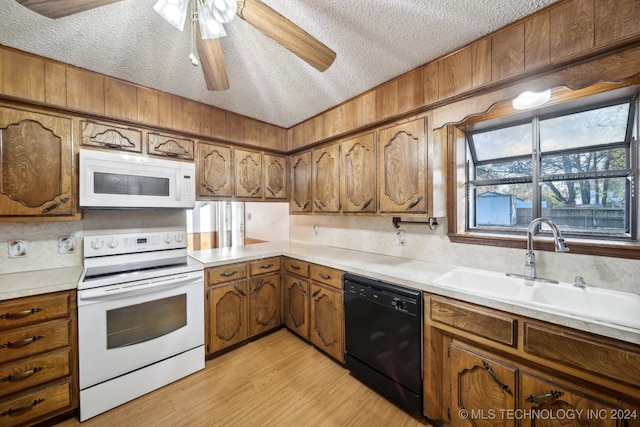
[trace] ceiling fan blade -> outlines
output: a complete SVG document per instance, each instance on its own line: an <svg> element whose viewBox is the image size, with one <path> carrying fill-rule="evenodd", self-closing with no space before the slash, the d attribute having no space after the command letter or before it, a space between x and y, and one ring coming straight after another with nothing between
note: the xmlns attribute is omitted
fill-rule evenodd
<svg viewBox="0 0 640 427"><path fill-rule="evenodd" d="M44 16L55 19L67 16L120 1L122 0L15 0L19 3L33 11Z"/></svg>
<svg viewBox="0 0 640 427"><path fill-rule="evenodd" d="M238 0L238 16L283 46L321 72L327 70L336 58L336 53L309 34L267 5L258 0Z"/></svg>
<svg viewBox="0 0 640 427"><path fill-rule="evenodd" d="M221 91L229 89L229 83L225 65L224 57L220 43L218 39L202 39L199 26L196 26L197 35L196 40L196 45L201 65L208 90L213 91Z"/></svg>

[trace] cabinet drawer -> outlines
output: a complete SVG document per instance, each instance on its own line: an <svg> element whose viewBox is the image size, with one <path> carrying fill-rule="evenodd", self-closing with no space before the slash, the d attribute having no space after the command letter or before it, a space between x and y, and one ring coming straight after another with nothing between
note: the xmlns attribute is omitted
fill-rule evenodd
<svg viewBox="0 0 640 427"><path fill-rule="evenodd" d="M485 309L468 304L456 301L452 301L434 296L431 299L430 316L431 320L450 326L461 331L467 332L499 343L514 347L516 346L516 333L517 323L516 319L507 316L489 309Z"/></svg>
<svg viewBox="0 0 640 427"><path fill-rule="evenodd" d="M71 409L71 391L72 389L70 381L56 384L28 393L17 396L13 395L10 399L0 401L0 425L5 426L14 426L27 424L30 421L44 416L49 413L67 408Z"/></svg>
<svg viewBox="0 0 640 427"><path fill-rule="evenodd" d="M304 277L309 277L309 263L289 258L284 258L284 270L295 274Z"/></svg>
<svg viewBox="0 0 640 427"><path fill-rule="evenodd" d="M138 129L121 127L109 124L105 124L88 121L81 121L82 131L82 145L136 152L141 154L142 150L142 133Z"/></svg>
<svg viewBox="0 0 640 427"><path fill-rule="evenodd" d="M51 294L44 296L35 296L9 300L0 302L0 330L3 330L52 319L69 316L70 312L70 294L66 292L65 293Z"/></svg>
<svg viewBox="0 0 640 427"><path fill-rule="evenodd" d="M149 133L148 136L148 141L147 152L152 155L190 160L194 160L194 141L186 138Z"/></svg>
<svg viewBox="0 0 640 427"><path fill-rule="evenodd" d="M50 352L40 355L20 360L0 366L0 397L20 391L70 374L70 349L66 348L61 350Z"/></svg>
<svg viewBox="0 0 640 427"><path fill-rule="evenodd" d="M0 363L11 361L69 345L71 332L69 319L56 320L43 323L14 329L0 333Z"/></svg>
<svg viewBox="0 0 640 427"><path fill-rule="evenodd" d="M525 352L599 375L617 380L637 387L640 382L640 353L634 346L602 339L557 327L526 321L524 325L524 348Z"/></svg>
<svg viewBox="0 0 640 427"><path fill-rule="evenodd" d="M267 273L280 271L281 266L280 257L274 257L252 262L249 265L250 271L250 275L254 276Z"/></svg>
<svg viewBox="0 0 640 427"><path fill-rule="evenodd" d="M210 285L246 278L247 276L247 267L245 263L241 264L234 264L217 267L213 267L206 270L208 283Z"/></svg>
<svg viewBox="0 0 640 427"><path fill-rule="evenodd" d="M342 281L343 273L342 271L327 267L313 264L311 264L310 271L310 278L315 281L325 284L338 289L342 289L343 285Z"/></svg>

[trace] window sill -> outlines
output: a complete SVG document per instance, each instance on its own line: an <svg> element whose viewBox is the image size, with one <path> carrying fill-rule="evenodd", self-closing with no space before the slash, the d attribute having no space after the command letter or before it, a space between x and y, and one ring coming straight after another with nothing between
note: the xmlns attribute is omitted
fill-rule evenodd
<svg viewBox="0 0 640 427"><path fill-rule="evenodd" d="M640 259L640 243L636 242L628 242L605 240L597 240L577 239L565 238L566 242L570 249L570 253L618 258L635 259ZM449 241L456 243L471 244L521 249L526 251L526 236L510 236L485 233L448 233ZM554 243L552 238L536 236L534 240L534 250L554 251Z"/></svg>

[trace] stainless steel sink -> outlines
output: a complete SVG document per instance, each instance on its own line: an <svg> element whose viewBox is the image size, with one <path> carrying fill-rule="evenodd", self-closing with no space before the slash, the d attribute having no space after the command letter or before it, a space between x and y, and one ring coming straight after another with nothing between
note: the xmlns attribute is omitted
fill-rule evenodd
<svg viewBox="0 0 640 427"><path fill-rule="evenodd" d="M477 269L459 267L435 279L434 284L447 288L471 294L484 296L524 306L562 314L574 315L585 319L615 324L640 330L640 295L633 293L610 290L589 286L583 288L577 287L570 283L549 283L512 277L499 273Z"/></svg>

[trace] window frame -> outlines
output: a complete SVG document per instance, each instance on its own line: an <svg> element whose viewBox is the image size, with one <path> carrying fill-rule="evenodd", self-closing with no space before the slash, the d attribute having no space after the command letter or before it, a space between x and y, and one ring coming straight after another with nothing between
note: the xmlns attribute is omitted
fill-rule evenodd
<svg viewBox="0 0 640 427"><path fill-rule="evenodd" d="M448 174L447 187L448 210L447 233L449 240L453 243L458 243L521 249L526 248L526 232L511 230L504 232L467 230L467 225L466 160L466 132L481 128L477 125L483 122L493 122L494 127L509 123L515 123L519 118L526 122L533 116L532 111L519 111L512 108L510 100L493 103L484 113L467 114L462 122L446 124L434 131L447 141ZM632 186L632 202L638 213L630 219L633 223L630 239L618 240L609 238L583 237L579 238L567 237L572 253L630 259L640 259L640 230L638 229L640 213L640 141L638 141L640 132L640 85L609 84L577 89L558 87L552 90L552 97L548 104L551 108L550 114L560 111L567 113L573 109L582 110L591 105L603 104L626 98L636 97L632 129L635 142L631 151L631 166L637 179ZM544 235L534 241L535 250L554 251L553 239Z"/></svg>

